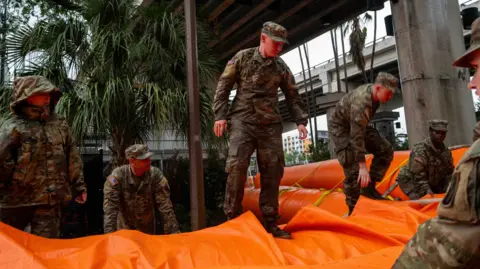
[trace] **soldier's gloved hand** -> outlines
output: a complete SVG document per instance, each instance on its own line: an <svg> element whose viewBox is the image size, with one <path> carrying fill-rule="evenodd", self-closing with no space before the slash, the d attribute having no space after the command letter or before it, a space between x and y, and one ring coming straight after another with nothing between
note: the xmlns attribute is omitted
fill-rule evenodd
<svg viewBox="0 0 480 269"><path fill-rule="evenodd" d="M87 193L85 192L81 194L75 198L75 202L82 204L84 204L87 200Z"/></svg>
<svg viewBox="0 0 480 269"><path fill-rule="evenodd" d="M214 126L214 132L217 137L219 137L223 135L224 131L226 131L227 127L227 121L225 120L216 120Z"/></svg>
<svg viewBox="0 0 480 269"><path fill-rule="evenodd" d="M297 127L299 134L299 139L302 140L307 138L308 131L307 130L305 126L306 125L301 124Z"/></svg>
<svg viewBox="0 0 480 269"><path fill-rule="evenodd" d="M370 177L368 170L365 163L363 162L364 163L359 163L359 175L357 179L358 184L359 183L361 188L363 188L367 187L370 183L371 180Z"/></svg>

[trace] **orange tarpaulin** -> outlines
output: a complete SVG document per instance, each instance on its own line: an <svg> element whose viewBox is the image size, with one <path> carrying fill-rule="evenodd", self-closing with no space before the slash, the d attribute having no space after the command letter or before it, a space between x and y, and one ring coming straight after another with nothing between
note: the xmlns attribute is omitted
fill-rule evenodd
<svg viewBox="0 0 480 269"><path fill-rule="evenodd" d="M344 176L342 168L337 159L334 159L320 162L294 166L285 168L283 177L281 181L281 186L290 186L317 189L323 188L328 189L337 188L343 188L343 182ZM394 154L394 158L383 180L377 184L377 190L382 194L385 192L396 182L396 178L400 169L408 160L410 151L396 151ZM451 150L454 160L455 166L468 148L468 146L463 147L458 147ZM408 200L408 197L403 193L399 187L396 187L390 195L393 197L403 200ZM260 174L258 173L254 178L254 183L255 188L260 188ZM367 166L370 167L373 156L367 154L366 159Z"/></svg>
<svg viewBox="0 0 480 269"><path fill-rule="evenodd" d="M103 268L162 268L166 269L211 268L246 268L255 269L278 268L304 269L309 268L350 268L390 268L408 240L414 233L418 225L435 214L436 205L422 206L409 201L401 202L376 201L361 197L351 218L343 218L317 207L311 206L304 207L285 225L284 229L293 233L293 240L275 239L266 232L252 213L248 212L233 220L218 226L194 232L181 234L158 236L147 235L139 232L122 230L111 234L66 240L56 240L37 237L15 229L0 223L0 268L60 268L64 269Z"/></svg>

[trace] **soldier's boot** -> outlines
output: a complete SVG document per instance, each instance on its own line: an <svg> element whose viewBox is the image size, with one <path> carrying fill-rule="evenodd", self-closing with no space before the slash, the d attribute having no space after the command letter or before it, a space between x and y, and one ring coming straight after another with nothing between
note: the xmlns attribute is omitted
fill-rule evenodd
<svg viewBox="0 0 480 269"><path fill-rule="evenodd" d="M273 236L277 238L288 239L292 239L292 237L290 233L285 231L281 229L274 223L270 222L266 222L265 225L264 225L267 232L272 234Z"/></svg>
<svg viewBox="0 0 480 269"><path fill-rule="evenodd" d="M366 187L361 189L360 194L371 199L380 200L388 200L388 199L383 197L376 189L375 184L376 182L372 180L371 180L370 184Z"/></svg>

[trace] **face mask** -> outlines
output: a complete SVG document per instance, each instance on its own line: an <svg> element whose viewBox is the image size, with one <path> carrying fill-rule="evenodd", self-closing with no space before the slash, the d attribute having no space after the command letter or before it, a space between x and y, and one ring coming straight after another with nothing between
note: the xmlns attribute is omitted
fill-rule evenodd
<svg viewBox="0 0 480 269"><path fill-rule="evenodd" d="M137 176L141 176L151 168L151 162L149 161L145 161L141 162L131 162L131 165L130 163L133 173Z"/></svg>

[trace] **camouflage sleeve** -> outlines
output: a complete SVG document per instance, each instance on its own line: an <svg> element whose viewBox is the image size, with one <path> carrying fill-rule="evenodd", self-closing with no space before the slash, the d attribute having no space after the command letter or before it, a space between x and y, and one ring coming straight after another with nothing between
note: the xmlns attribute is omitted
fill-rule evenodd
<svg viewBox="0 0 480 269"><path fill-rule="evenodd" d="M0 132L0 187L11 178L15 165L16 161L12 153L20 146L20 135L17 131L14 125L5 125Z"/></svg>
<svg viewBox="0 0 480 269"><path fill-rule="evenodd" d="M113 232L117 230L117 221L119 212L120 198L120 190L121 186L118 181L114 175L110 175L105 182L103 191L104 193L103 210L104 208L104 233L108 233Z"/></svg>
<svg viewBox="0 0 480 269"><path fill-rule="evenodd" d="M418 187L417 193L422 194L422 196L426 194L434 194L430 187L428 183L427 171L428 167L428 160L426 156L425 149L423 146L417 146L412 149L409 159L409 169L413 176L413 179Z"/></svg>
<svg viewBox="0 0 480 269"><path fill-rule="evenodd" d="M164 230L165 234L180 233L179 227L174 210L173 205L170 199L170 189L168 184L168 180L166 178L160 171L155 178L155 198L156 206L162 216L164 224Z"/></svg>
<svg viewBox="0 0 480 269"><path fill-rule="evenodd" d="M282 81L280 85L280 88L285 96L287 105L290 113L297 125L303 124L303 125L307 126L308 122L308 113L306 110L307 107L303 101L298 91L296 84L295 79L289 67L285 63L285 71L283 75Z"/></svg>
<svg viewBox="0 0 480 269"><path fill-rule="evenodd" d="M71 132L70 128L68 126L67 143L67 151L68 157L67 155L68 161L68 178L71 188L73 198L75 198L81 194L88 192L84 181L83 168L83 162L80 155L73 138Z"/></svg>
<svg viewBox="0 0 480 269"><path fill-rule="evenodd" d="M238 75L240 71L240 66L241 54L239 51L232 59L228 61L224 70L219 79L216 90L213 103L213 109L215 121L220 120L226 120L229 108L229 96L232 89L237 79Z"/></svg>
<svg viewBox="0 0 480 269"><path fill-rule="evenodd" d="M480 139L480 121L478 122L477 122L473 131L473 142L475 142L479 137Z"/></svg>
<svg viewBox="0 0 480 269"><path fill-rule="evenodd" d="M366 152L365 145L365 135L367 126L372 116L372 112L371 107L366 107L360 103L353 103L350 112L350 133L351 145L353 149L356 162L365 162L365 156Z"/></svg>

